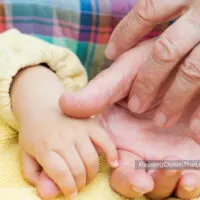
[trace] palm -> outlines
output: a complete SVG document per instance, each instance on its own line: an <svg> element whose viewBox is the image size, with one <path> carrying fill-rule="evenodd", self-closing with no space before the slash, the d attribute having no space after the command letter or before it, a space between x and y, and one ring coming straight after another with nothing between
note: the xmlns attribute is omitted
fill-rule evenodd
<svg viewBox="0 0 200 200"><path fill-rule="evenodd" d="M196 159L200 159L200 145L193 139L189 130L189 121L193 112L197 105L199 99L195 99L191 104L177 124L170 128L166 129L158 128L154 125L152 120L154 115L154 110L136 117L132 115L124 108L116 105L110 108L104 113L104 117L106 124L108 128L108 132L112 135L117 145L118 149L130 151L139 155L145 160L156 159L162 159L169 156L177 157L181 159L188 159L192 160Z"/></svg>

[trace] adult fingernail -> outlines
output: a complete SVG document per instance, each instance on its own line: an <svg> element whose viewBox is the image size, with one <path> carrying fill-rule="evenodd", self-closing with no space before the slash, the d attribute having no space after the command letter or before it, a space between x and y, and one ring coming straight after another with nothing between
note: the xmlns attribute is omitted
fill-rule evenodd
<svg viewBox="0 0 200 200"><path fill-rule="evenodd" d="M129 108L132 112L136 112L136 113L140 111L141 104L140 100L136 94L134 94L131 98L129 102Z"/></svg>
<svg viewBox="0 0 200 200"><path fill-rule="evenodd" d="M168 121L166 115L164 113L160 112L158 112L155 117L154 120L154 124L159 127L161 127L165 126L165 125L167 122Z"/></svg>
<svg viewBox="0 0 200 200"><path fill-rule="evenodd" d="M116 54L116 47L115 43L111 42L110 42L107 47L105 51L105 54L108 59L113 60L115 58Z"/></svg>
<svg viewBox="0 0 200 200"><path fill-rule="evenodd" d="M159 54L163 57L160 57L164 60L168 59L169 57L170 52L168 48L165 47L167 46L165 46L163 41L158 41L157 45L156 46L158 52L162 52Z"/></svg>
<svg viewBox="0 0 200 200"><path fill-rule="evenodd" d="M200 131L200 120L196 118L196 119L193 120L191 124L191 131L193 131L195 133L199 133Z"/></svg>
<svg viewBox="0 0 200 200"><path fill-rule="evenodd" d="M195 188L196 187L184 187L185 190L189 192L193 191Z"/></svg>
<svg viewBox="0 0 200 200"><path fill-rule="evenodd" d="M150 191L143 191L139 189L134 186L132 186L132 190L140 194L141 194L141 196L146 193Z"/></svg>

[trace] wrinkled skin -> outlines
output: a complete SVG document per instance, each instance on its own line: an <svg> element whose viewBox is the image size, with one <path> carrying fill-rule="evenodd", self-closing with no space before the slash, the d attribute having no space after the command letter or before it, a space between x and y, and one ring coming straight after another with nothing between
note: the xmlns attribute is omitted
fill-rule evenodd
<svg viewBox="0 0 200 200"><path fill-rule="evenodd" d="M189 130L189 116L191 116L191 112L196 108L200 98L192 102L182 118L177 124L171 128L167 128L165 129L156 127L152 123L152 117L154 113L154 109L142 115L135 115L130 113L127 109L120 105L116 105L112 106L105 111L103 115L105 128L107 129L109 134L111 134L117 145L118 149L125 150L130 152L134 152L138 155L140 155L142 159L157 160L164 158L162 157L171 156L176 156L182 159L199 159L200 155L193 153L189 153L192 149L194 153L199 150L199 144L195 140L190 137L194 136Z"/></svg>

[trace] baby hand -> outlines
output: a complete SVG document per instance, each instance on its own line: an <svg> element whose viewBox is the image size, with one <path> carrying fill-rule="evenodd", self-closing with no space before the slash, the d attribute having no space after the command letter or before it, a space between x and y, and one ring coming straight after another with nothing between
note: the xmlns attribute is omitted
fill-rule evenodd
<svg viewBox="0 0 200 200"><path fill-rule="evenodd" d="M25 122L21 121L21 129L19 137L20 139L20 144L23 150L31 155L40 163L44 170L56 183L65 195L69 196L73 196L97 175L99 165L98 154L94 145L98 146L104 152L111 167L117 167L117 153L114 144L105 131L92 119L79 120L66 117L58 110L47 110L36 120L30 120Z"/></svg>
<svg viewBox="0 0 200 200"><path fill-rule="evenodd" d="M50 178L54 181L64 194L71 198L76 195L76 193L94 178L98 171L99 164L98 155L95 146L101 149L105 153L107 160L111 167L117 167L118 163L117 151L115 146L109 136L98 123L95 118L85 119L80 120L67 117L60 111L58 103L59 97L63 94L64 90L62 85L55 75L48 69L39 66L22 71L16 78L11 91L13 109L20 125L19 141L23 152L30 156L38 162ZM29 169L24 170L26 176L33 171L30 165Z"/></svg>

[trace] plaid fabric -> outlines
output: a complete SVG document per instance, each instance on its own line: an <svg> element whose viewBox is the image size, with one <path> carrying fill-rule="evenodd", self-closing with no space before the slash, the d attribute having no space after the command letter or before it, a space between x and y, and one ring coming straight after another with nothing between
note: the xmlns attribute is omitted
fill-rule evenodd
<svg viewBox="0 0 200 200"><path fill-rule="evenodd" d="M114 28L124 15L127 14L134 5L137 0L0 0L0 33L11 28L16 28L25 33L33 35L56 45L60 45L69 48L78 55L81 61L87 70L89 77L92 77L100 71L101 71L105 61L104 56L104 50L107 42Z"/></svg>

